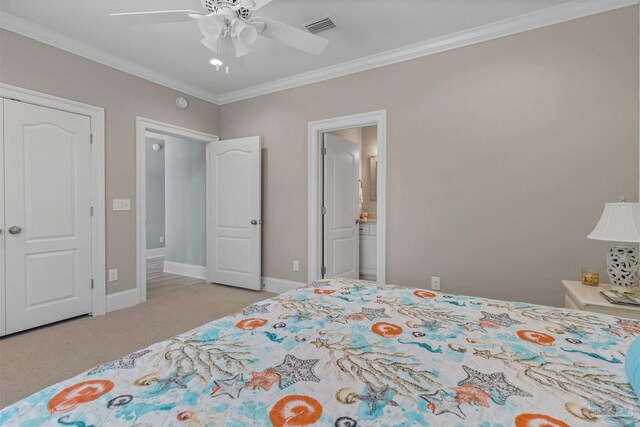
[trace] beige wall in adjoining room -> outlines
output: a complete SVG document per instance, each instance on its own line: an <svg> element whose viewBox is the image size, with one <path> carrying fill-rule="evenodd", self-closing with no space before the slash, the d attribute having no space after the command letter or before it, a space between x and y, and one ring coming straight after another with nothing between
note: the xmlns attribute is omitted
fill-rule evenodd
<svg viewBox="0 0 640 427"><path fill-rule="evenodd" d="M0 82L105 108L106 134L106 243L107 247L106 260L107 269L117 268L119 272L118 282L107 282L107 293L136 288L135 263L136 249L135 196L135 117L140 116L196 130L215 134L219 134L219 110L218 106L191 96L186 96L179 92L5 30L0 30ZM132 211L127 212L113 212L110 208L112 198L131 198ZM191 105L185 110L179 110L174 103L177 96L185 96Z"/></svg>
<svg viewBox="0 0 640 427"><path fill-rule="evenodd" d="M428 288L431 276L442 277L442 291L555 305L563 305L562 278L579 278L581 267L595 267L604 272L607 243L585 239L599 218L604 202L615 201L620 194L638 200L638 7L630 7L372 70L221 106L222 138L262 135L267 154L264 167L263 244L263 275L305 282L307 273L307 124L311 121L383 109L388 111L387 282ZM300 260L300 272L291 271L293 259Z"/></svg>

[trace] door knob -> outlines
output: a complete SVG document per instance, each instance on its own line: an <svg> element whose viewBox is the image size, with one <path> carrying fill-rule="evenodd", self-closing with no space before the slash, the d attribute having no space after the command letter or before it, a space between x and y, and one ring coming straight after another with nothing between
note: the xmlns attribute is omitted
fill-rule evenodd
<svg viewBox="0 0 640 427"><path fill-rule="evenodd" d="M356 219L355 222L355 224L360 224L361 223L360 219Z"/></svg>
<svg viewBox="0 0 640 427"><path fill-rule="evenodd" d="M22 230L21 227L17 226L13 226L8 229L8 230L10 234L15 235L20 234Z"/></svg>
<svg viewBox="0 0 640 427"><path fill-rule="evenodd" d="M251 223L252 225L256 225L258 224L258 220L254 219L252 221L251 219Z"/></svg>

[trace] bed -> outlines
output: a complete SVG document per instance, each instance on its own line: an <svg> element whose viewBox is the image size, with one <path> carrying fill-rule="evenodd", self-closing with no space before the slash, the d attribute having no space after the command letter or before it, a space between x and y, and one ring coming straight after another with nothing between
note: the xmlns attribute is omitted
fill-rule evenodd
<svg viewBox="0 0 640 427"><path fill-rule="evenodd" d="M0 411L0 425L138 426L179 425L276 426L321 425L344 427L382 425L387 426L440 426L471 425L560 426L627 425L640 418L640 406L624 372L625 353L640 329L639 321L543 306L437 293L424 290L341 279L316 281L301 288L252 305L238 312L90 370L41 391Z"/></svg>

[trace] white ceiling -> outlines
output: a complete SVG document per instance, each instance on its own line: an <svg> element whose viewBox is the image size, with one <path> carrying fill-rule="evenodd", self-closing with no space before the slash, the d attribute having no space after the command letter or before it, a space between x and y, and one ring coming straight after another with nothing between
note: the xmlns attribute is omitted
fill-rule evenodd
<svg viewBox="0 0 640 427"><path fill-rule="evenodd" d="M199 43L201 36L195 22L133 26L109 16L113 12L179 9L202 9L198 0L1 0L0 11L6 20L15 17L46 29L88 45L136 67L172 81L184 83L185 87L208 94L205 98L222 95L361 58L527 14L568 3L572 0L301 0L274 0L257 13L299 28L310 21L329 15L339 28L320 35L331 41L322 56L315 57L260 37L249 55L239 59L230 58L231 74L216 71L208 62L212 53Z"/></svg>

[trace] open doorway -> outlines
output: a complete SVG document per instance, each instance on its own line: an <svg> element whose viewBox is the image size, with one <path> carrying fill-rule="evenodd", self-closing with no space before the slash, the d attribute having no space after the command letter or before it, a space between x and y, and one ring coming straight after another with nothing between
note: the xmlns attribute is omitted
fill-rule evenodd
<svg viewBox="0 0 640 427"><path fill-rule="evenodd" d="M374 280L385 284L386 277L386 109L372 112L321 120L309 123L308 182L308 266L308 280L313 281L325 277L339 277Z"/></svg>
<svg viewBox="0 0 640 427"><path fill-rule="evenodd" d="M148 131L145 136L146 218L146 244L147 300L179 290L203 284L206 274L206 145L201 142L179 137Z"/></svg>
<svg viewBox="0 0 640 427"><path fill-rule="evenodd" d="M322 270L323 277L338 277L376 281L377 189L377 125L341 129L324 133L323 137L322 176Z"/></svg>
<svg viewBox="0 0 640 427"><path fill-rule="evenodd" d="M207 204L209 200L209 159L212 143L219 141L217 136L137 116L136 123L136 199L137 249L136 266L137 270L136 297L129 305L133 305L151 298L205 282L208 231Z"/></svg>

